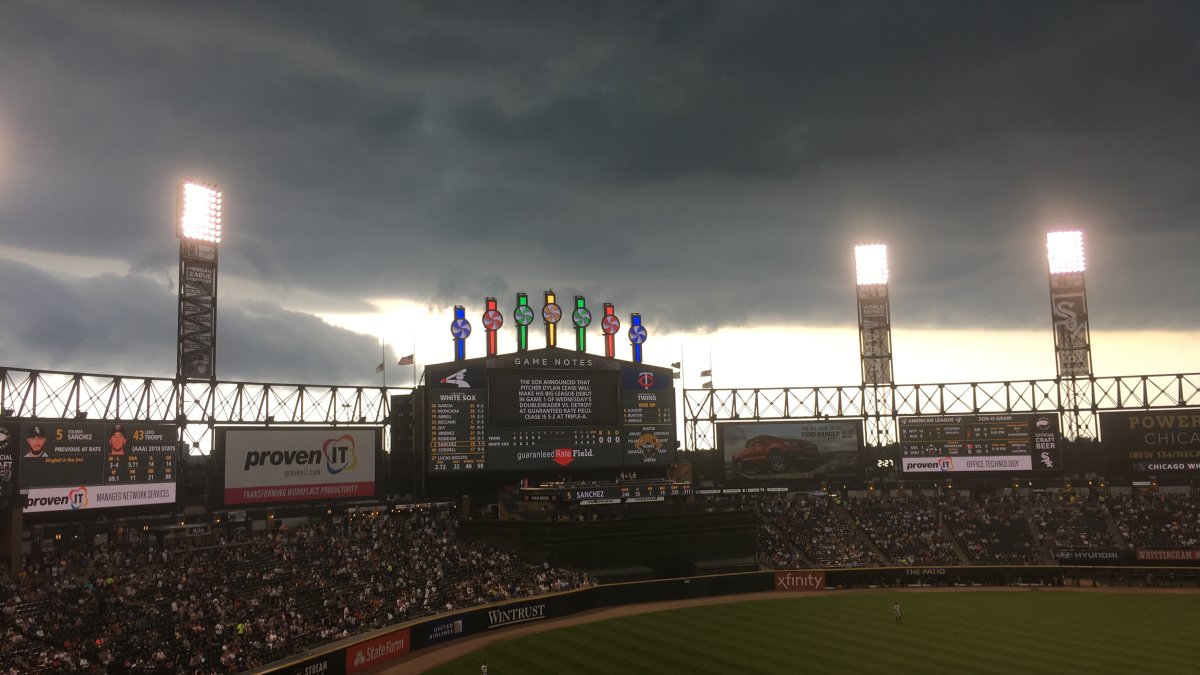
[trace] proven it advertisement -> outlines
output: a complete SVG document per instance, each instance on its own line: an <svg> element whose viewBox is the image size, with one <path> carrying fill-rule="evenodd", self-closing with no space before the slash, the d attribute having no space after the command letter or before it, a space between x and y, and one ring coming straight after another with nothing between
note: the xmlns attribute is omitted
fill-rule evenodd
<svg viewBox="0 0 1200 675"><path fill-rule="evenodd" d="M283 429L225 430L224 449L224 505L366 498L376 495L376 454L380 431L373 429L350 429L329 427L316 429Z"/></svg>

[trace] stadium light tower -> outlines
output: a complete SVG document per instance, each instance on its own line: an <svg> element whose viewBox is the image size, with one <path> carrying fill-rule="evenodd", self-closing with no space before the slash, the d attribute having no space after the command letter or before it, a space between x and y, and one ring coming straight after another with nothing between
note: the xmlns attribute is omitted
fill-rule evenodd
<svg viewBox="0 0 1200 675"><path fill-rule="evenodd" d="M1067 427L1076 439L1081 435L1083 428L1079 407L1082 394L1075 378L1089 378L1093 375L1090 345L1090 333L1086 297L1083 233L1077 230L1048 232L1046 238L1053 329L1054 333L1057 375L1066 385L1064 408L1070 412Z"/></svg>
<svg viewBox="0 0 1200 675"><path fill-rule="evenodd" d="M218 248L222 238L223 213L222 194L218 186L186 180L178 186L176 228L180 243L177 350L177 378L181 380L215 380L215 371Z"/></svg>
<svg viewBox="0 0 1200 675"><path fill-rule="evenodd" d="M863 244L855 247L855 256L862 382L864 389L864 413L875 418L874 429L868 429L868 441L878 445L885 445L888 441L882 424L883 412L887 410L886 391L881 391L880 386L888 387L893 383L888 284L889 273L886 244ZM867 400L868 391L872 396Z"/></svg>
<svg viewBox="0 0 1200 675"><path fill-rule="evenodd" d="M892 383L890 320L890 310L888 296L888 275L887 246L881 243L855 246L856 276L860 339L860 351L862 362L862 381L864 385L888 385Z"/></svg>

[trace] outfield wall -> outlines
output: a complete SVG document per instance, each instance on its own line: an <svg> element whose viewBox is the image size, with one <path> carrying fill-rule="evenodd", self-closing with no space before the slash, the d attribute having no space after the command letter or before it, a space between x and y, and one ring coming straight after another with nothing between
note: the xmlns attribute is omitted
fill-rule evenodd
<svg viewBox="0 0 1200 675"><path fill-rule="evenodd" d="M428 617L367 633L314 649L251 671L255 674L277 673L287 675L347 675L406 656L414 651L516 625L563 617L593 609L618 605L743 594L767 591L796 592L864 588L899 588L915 586L1067 586L1076 585L1126 587L1165 586L1183 588L1200 588L1200 567L1123 567L1090 565L1086 566L952 566L777 570L612 584L482 606Z"/></svg>

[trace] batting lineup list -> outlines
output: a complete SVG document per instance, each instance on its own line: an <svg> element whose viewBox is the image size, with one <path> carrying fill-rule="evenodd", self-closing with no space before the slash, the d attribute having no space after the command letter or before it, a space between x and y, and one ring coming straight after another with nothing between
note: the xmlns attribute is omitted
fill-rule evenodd
<svg viewBox="0 0 1200 675"><path fill-rule="evenodd" d="M485 430L486 414L485 391L481 389L466 389L457 391L431 391L429 427L431 471L479 470L485 468L486 444Z"/></svg>

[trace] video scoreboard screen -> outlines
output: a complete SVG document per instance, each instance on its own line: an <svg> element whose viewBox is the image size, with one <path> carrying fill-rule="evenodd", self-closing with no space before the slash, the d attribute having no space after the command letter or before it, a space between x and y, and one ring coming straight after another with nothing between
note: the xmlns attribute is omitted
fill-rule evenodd
<svg viewBox="0 0 1200 675"><path fill-rule="evenodd" d="M165 504L174 504L176 497L176 469L178 458L177 428L172 424L137 422L84 422L73 420L21 422L18 427L20 461L18 480L25 512L60 511Z"/></svg>
<svg viewBox="0 0 1200 675"><path fill-rule="evenodd" d="M667 465L675 451L675 395L671 370L553 348L430 366L426 369L426 425L428 468L430 473L495 470L526 470Z"/></svg>
<svg viewBox="0 0 1200 675"><path fill-rule="evenodd" d="M1200 475L1200 408L1187 409L1102 412L1098 415L1102 442L1109 460L1109 474L1134 474L1163 475L1167 474Z"/></svg>
<svg viewBox="0 0 1200 675"><path fill-rule="evenodd" d="M1016 473L1061 473L1059 418L1056 413L1022 414L912 416L899 418L900 468L902 474L999 472Z"/></svg>
<svg viewBox="0 0 1200 675"><path fill-rule="evenodd" d="M856 419L808 421L730 422L718 424L718 445L725 464L725 478L743 481L854 478L860 475L860 455L863 445L863 421Z"/></svg>

